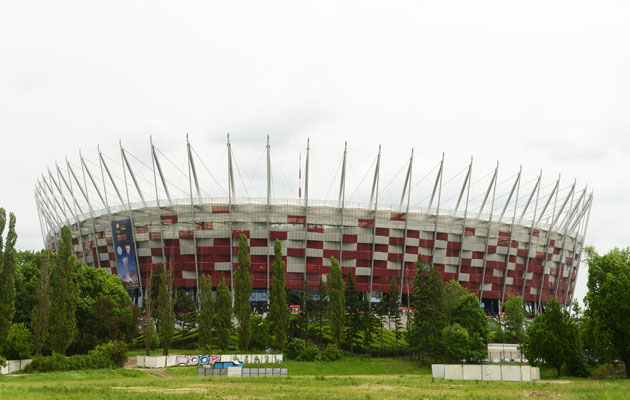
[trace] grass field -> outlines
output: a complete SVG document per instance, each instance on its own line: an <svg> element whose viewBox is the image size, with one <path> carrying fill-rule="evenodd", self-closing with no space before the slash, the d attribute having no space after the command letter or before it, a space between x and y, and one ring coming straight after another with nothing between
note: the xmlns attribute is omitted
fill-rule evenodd
<svg viewBox="0 0 630 400"><path fill-rule="evenodd" d="M232 399L237 398L260 399L343 399L347 398L374 399L402 398L407 399L450 399L454 398L479 399L512 399L535 398L572 399L617 399L630 398L630 380L600 381L580 379L526 383L457 381L433 380L427 367L420 367L415 363L400 360L351 358L329 363L285 362L283 366L288 367L290 376L285 378L198 378L194 367L167 369L162 377L157 372L131 369L75 371L0 377L0 399L146 399L197 398L206 399L215 398Z"/></svg>

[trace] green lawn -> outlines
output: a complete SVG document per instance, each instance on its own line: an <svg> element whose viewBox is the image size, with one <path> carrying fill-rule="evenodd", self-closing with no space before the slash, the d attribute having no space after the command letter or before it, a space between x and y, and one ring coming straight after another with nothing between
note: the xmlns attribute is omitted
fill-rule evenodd
<svg viewBox="0 0 630 400"><path fill-rule="evenodd" d="M630 380L598 381L583 379L527 383L458 381L433 380L427 367L419 367L413 362L390 359L373 359L351 358L330 363L286 361L283 366L289 368L290 377L246 378L222 378L196 377L194 367L166 369L167 377L158 376L154 373L137 370L101 370L75 371L0 377L0 399L147 399L196 398L305 399L343 399L347 398L376 399L402 398L407 399L450 399L454 398L491 399L517 399L537 397L559 399L617 399L630 397Z"/></svg>

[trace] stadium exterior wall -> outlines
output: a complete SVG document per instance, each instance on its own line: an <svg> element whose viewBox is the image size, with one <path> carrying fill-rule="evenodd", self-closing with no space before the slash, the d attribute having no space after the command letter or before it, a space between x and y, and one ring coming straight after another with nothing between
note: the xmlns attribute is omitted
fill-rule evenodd
<svg viewBox="0 0 630 400"><path fill-rule="evenodd" d="M270 225L267 229L266 204L240 203L230 206L226 203L195 204L194 209L189 205L133 208L129 211L95 213L95 218L84 218L79 222L80 234L75 223L71 225L75 255L89 265L104 268L110 273L117 274L112 236L111 221L132 218L142 284L146 287L149 270L161 262L174 266L176 286L196 289L198 274L210 274L215 285L224 277L230 287L232 268L237 268L238 237L243 233L249 239L254 289L268 288L275 239L281 240L287 288L300 289L305 274L310 287L316 288L321 276L330 272L330 256L339 259L344 275L351 271L356 278L358 289L364 292L387 292L392 278L402 284L402 293L409 293L413 284L414 264L418 259L438 266L444 280L455 280L482 299L506 300L510 295L522 295L526 301L545 303L554 297L567 306L572 297L583 238L576 232L564 235L553 230L529 228L525 222L521 225L448 215L420 212L401 213L388 209L345 208L343 214L338 207L322 205L309 206L306 213L304 206L285 203L270 206ZM49 241L52 248L60 232L52 232Z"/></svg>

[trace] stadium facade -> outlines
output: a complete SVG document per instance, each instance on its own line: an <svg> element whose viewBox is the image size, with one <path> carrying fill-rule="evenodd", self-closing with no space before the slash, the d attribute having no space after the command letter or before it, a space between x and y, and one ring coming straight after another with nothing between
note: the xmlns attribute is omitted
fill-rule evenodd
<svg viewBox="0 0 630 400"><path fill-rule="evenodd" d="M488 313L496 312L498 303L513 295L522 296L532 311L541 311L552 297L567 307L572 300L593 197L586 188L577 191L575 183L562 189L559 178L543 187L542 173L531 181L526 192L521 171L513 177L503 194L497 194L498 166L490 173L474 209L470 197L472 162L463 171L464 178L455 194L454 207L446 208L441 204L444 160L443 155L431 184L427 208L410 207L413 165L413 151L408 161L399 204L379 204L380 148L375 164L369 201L363 204L346 202L346 153L344 149L339 186L339 198L334 201L317 201L309 197L309 151L307 143L303 195L293 199L272 198L270 145L267 140L267 197L262 199L236 198L232 151L228 136L227 150L228 198L205 197L197 173L198 164L203 161L187 141L187 197L175 198L170 193L163 154L151 143L151 166L143 166L152 172L152 190L143 189L137 174L137 159L121 146L117 160L98 152L98 162L90 162L80 155L80 166L66 161L63 167L49 168L36 184L35 195L45 246L55 249L60 238L61 226L71 227L74 254L85 263L118 275L139 293L146 287L149 271L161 263L173 268L176 286L197 292L201 274L211 274L215 286L223 276L230 287L237 262L238 239L242 233L249 239L255 301L265 301L272 278L273 246L276 238L281 241L286 270L286 284L289 289L301 288L305 277L312 289L330 272L331 256L339 259L344 275L351 271L359 289L374 301L377 292L388 292L392 278L397 281L402 296L406 297L412 290L415 263L419 259L438 267L444 280L455 280L479 297ZM140 200L131 202L130 192ZM114 174L114 168L122 169L122 174Z"/></svg>

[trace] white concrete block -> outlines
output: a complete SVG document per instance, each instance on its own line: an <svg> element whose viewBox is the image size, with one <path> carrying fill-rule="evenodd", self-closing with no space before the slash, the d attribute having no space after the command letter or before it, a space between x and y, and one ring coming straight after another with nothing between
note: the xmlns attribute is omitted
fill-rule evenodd
<svg viewBox="0 0 630 400"><path fill-rule="evenodd" d="M531 381L531 368L530 366L522 365L521 368L521 373L522 381Z"/></svg>
<svg viewBox="0 0 630 400"><path fill-rule="evenodd" d="M431 369L432 367L432 374L433 378L438 378L443 379L445 375L445 365L443 364L432 364Z"/></svg>
<svg viewBox="0 0 630 400"><path fill-rule="evenodd" d="M445 369L444 374L445 379L456 380L462 380L463 378L463 369L461 364L452 364L448 365L445 365Z"/></svg>
<svg viewBox="0 0 630 400"><path fill-rule="evenodd" d="M228 367L227 370L227 376L230 377L241 377L243 368L241 367Z"/></svg>
<svg viewBox="0 0 630 400"><path fill-rule="evenodd" d="M469 364L464 364L463 367L463 379L466 380L482 380L482 367L481 365Z"/></svg>
<svg viewBox="0 0 630 400"><path fill-rule="evenodd" d="M496 381L500 380L500 376L501 372L500 367L499 365L482 365L482 379L488 381Z"/></svg>
<svg viewBox="0 0 630 400"><path fill-rule="evenodd" d="M501 365L501 379L504 381L521 381L521 370L520 366L516 365Z"/></svg>
<svg viewBox="0 0 630 400"><path fill-rule="evenodd" d="M141 368L145 367L145 356L136 356L136 363L137 367L141 367Z"/></svg>

